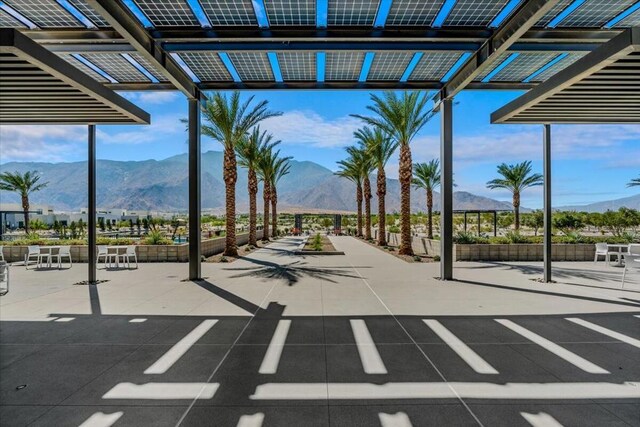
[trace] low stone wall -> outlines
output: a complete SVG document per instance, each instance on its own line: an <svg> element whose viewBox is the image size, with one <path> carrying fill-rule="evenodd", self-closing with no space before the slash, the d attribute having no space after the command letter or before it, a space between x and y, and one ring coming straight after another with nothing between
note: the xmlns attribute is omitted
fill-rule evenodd
<svg viewBox="0 0 640 427"><path fill-rule="evenodd" d="M455 261L543 261L543 244L454 244ZM552 244L552 261L593 261L595 254L595 244ZM426 254L430 256L441 256L440 240L431 240L423 237L413 236L412 241L412 248L416 254ZM392 246L398 246L400 242L400 233L387 233L388 244ZM371 237L377 238L377 230L373 229Z"/></svg>
<svg viewBox="0 0 640 427"><path fill-rule="evenodd" d="M454 250L456 261L543 261L543 244L466 244L464 245L454 245ZM595 245L591 244L552 244L552 261L593 261L595 254Z"/></svg>
<svg viewBox="0 0 640 427"><path fill-rule="evenodd" d="M440 256L440 242L436 240L431 240L423 237L413 236L412 239L412 249L417 254L426 254L430 256ZM400 233L391 233L387 232L387 241L389 246L399 246L400 242ZM372 229L372 238L377 241L378 233L378 229Z"/></svg>
<svg viewBox="0 0 640 427"><path fill-rule="evenodd" d="M136 249L137 257L139 262L188 262L189 257L188 244L180 244L176 245L136 245ZM201 254L206 257L221 253L223 252L225 244L225 237L202 240L201 245ZM15 262L23 261L27 253L27 246L3 246L3 253L5 261L12 263ZM71 246L71 255L73 262L88 262L88 246ZM243 233L236 236L238 246L248 244L249 233ZM263 231L258 229L257 234L257 238L261 240Z"/></svg>

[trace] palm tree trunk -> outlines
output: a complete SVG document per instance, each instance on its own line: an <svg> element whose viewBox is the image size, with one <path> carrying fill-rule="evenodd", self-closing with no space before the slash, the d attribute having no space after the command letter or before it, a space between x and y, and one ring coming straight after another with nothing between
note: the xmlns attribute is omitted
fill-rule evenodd
<svg viewBox="0 0 640 427"><path fill-rule="evenodd" d="M385 205L386 187L386 177L384 167L379 167L377 177L377 185L378 207L378 246L386 246L386 209Z"/></svg>
<svg viewBox="0 0 640 427"><path fill-rule="evenodd" d="M364 190L365 212L365 238L370 241L371 238L371 197L372 199L370 180L368 175L364 179Z"/></svg>
<svg viewBox="0 0 640 427"><path fill-rule="evenodd" d="M433 193L431 189L427 189L427 204L428 222L427 226L428 230L428 239L433 239Z"/></svg>
<svg viewBox="0 0 640 427"><path fill-rule="evenodd" d="M29 206L30 208L28 196L29 195L23 194L21 198L23 211L24 213L24 222L25 234L29 234Z"/></svg>
<svg viewBox="0 0 640 427"><path fill-rule="evenodd" d="M274 185L271 190L271 205L272 211L271 213L272 217L271 234L273 238L277 238L277 191L275 185Z"/></svg>
<svg viewBox="0 0 640 427"><path fill-rule="evenodd" d="M356 196L357 202L357 230L358 228L356 235L359 237L363 236L362 235L363 222L362 219L362 208L363 194L362 187L360 183L357 183L357 198Z"/></svg>
<svg viewBox="0 0 640 427"><path fill-rule="evenodd" d="M235 152L232 147L226 146L224 154L224 178L226 190L226 235L224 256L237 256L236 227L235 187L237 179L237 172Z"/></svg>
<svg viewBox="0 0 640 427"><path fill-rule="evenodd" d="M410 146L406 143L401 145L400 151L399 172L399 178L401 190L401 207L400 211L401 221L401 242L399 250L399 254L404 255L413 255L411 243L410 205L410 191L413 174L412 169L412 162Z"/></svg>
<svg viewBox="0 0 640 427"><path fill-rule="evenodd" d="M256 173L254 169L250 168L248 172L248 190L250 199L249 200L249 245L257 246L256 228L257 222L257 212L256 201L258 189L258 183Z"/></svg>
<svg viewBox="0 0 640 427"><path fill-rule="evenodd" d="M264 206L263 219L263 233L262 242L269 242L269 224L270 216L269 218L270 196L270 186L268 182L264 180L263 193L263 202Z"/></svg>
<svg viewBox="0 0 640 427"><path fill-rule="evenodd" d="M514 192L513 196L513 200L515 229L517 232L520 228L520 214L519 210L520 204L520 193L518 192Z"/></svg>

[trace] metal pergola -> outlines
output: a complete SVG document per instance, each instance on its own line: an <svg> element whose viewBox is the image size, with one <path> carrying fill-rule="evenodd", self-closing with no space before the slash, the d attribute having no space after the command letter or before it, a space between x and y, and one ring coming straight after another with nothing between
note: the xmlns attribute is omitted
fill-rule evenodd
<svg viewBox="0 0 640 427"><path fill-rule="evenodd" d="M479 237L481 235L481 231L480 227L482 214L491 214L493 217L493 233L495 238L497 235L497 216L499 212L512 212L509 210L497 210L454 210L452 214L462 214L464 219L463 228L465 233L466 231L467 233L468 217L469 214L473 214L477 215L477 221L478 227L477 232Z"/></svg>
<svg viewBox="0 0 640 427"><path fill-rule="evenodd" d="M543 124L544 226L544 282L552 282L551 233L552 208L551 193L551 124L591 124L640 123L640 28L636 27L627 30L530 91L491 114L491 123L508 123Z"/></svg>
<svg viewBox="0 0 640 427"><path fill-rule="evenodd" d="M88 124L88 134L88 283L97 283L96 258L96 124L150 124L150 115L110 89L105 87L32 40L14 29L2 28L0 32L0 120L0 124L36 124L40 125L53 124ZM0 217L0 237L3 225Z"/></svg>
<svg viewBox="0 0 640 427"><path fill-rule="evenodd" d="M441 113L441 166L442 246L441 279L453 279L452 143L452 99L463 89L532 89L630 27L640 25L640 2L633 0L369 0L350 1L344 0L280 0L1 0L0 5L0 27L12 27L110 90L179 90L189 99L189 202L190 248L189 279L200 279L200 156L200 105L207 90L246 89L411 89L436 91L433 108Z"/></svg>

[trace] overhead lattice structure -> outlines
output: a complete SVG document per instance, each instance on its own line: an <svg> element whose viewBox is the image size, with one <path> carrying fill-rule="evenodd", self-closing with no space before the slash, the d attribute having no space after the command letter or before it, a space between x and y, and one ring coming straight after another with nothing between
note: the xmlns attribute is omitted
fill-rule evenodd
<svg viewBox="0 0 640 427"><path fill-rule="evenodd" d="M492 123L542 123L546 124L559 123L640 123L640 28L632 28L587 55L579 59L535 88L493 113L491 117Z"/></svg>
<svg viewBox="0 0 640 427"><path fill-rule="evenodd" d="M0 124L96 124L131 123L148 124L150 119L148 114L97 81L78 69L70 65L76 58L70 57L60 58L13 29L0 29Z"/></svg>
<svg viewBox="0 0 640 427"><path fill-rule="evenodd" d="M0 7L0 27L14 28L61 56L64 60L108 87L121 90L180 89L192 98L195 92L213 89L290 88L390 88L452 89L451 94L461 89L529 89L554 75L630 26L640 25L640 3L636 0L451 0L325 0L129 0L3 0Z"/></svg>

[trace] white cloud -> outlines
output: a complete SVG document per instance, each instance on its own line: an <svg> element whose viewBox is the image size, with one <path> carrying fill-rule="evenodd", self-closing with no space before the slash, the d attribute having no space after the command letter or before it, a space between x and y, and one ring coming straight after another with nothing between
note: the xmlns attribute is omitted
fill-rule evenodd
<svg viewBox="0 0 640 427"><path fill-rule="evenodd" d="M529 126L494 126L480 130L477 134L453 136L454 158L455 162L493 162L497 163L541 159L542 153L542 129ZM626 125L585 125L583 126L553 126L552 131L552 141L553 159L599 159L619 162L623 152L620 148L627 142L640 140L640 126ZM411 145L415 161L423 161L439 156L439 135L424 135L417 138ZM633 166L637 163L629 159Z"/></svg>
<svg viewBox="0 0 640 427"><path fill-rule="evenodd" d="M27 125L7 125L0 127L0 162L5 163L11 161L64 161L68 155L73 153L86 144L87 138L87 126Z"/></svg>
<svg viewBox="0 0 640 427"><path fill-rule="evenodd" d="M97 137L99 142L109 144L147 144L175 136L176 140L186 142L186 126L179 121L185 116L178 114L172 114L168 115L153 115L151 125L134 125L128 126L126 131L115 132L109 131L107 127L98 128L98 133Z"/></svg>
<svg viewBox="0 0 640 427"><path fill-rule="evenodd" d="M127 99L132 102L136 103L156 105L159 104L167 104L175 101L179 96L178 92L172 91L149 91L147 92L119 92L119 94Z"/></svg>
<svg viewBox="0 0 640 427"><path fill-rule="evenodd" d="M283 143L292 145L303 144L321 148L331 148L347 146L353 143L353 132L363 124L360 120L349 116L345 116L334 119L327 119L310 110L293 110L285 113L281 116L268 119L261 124L262 128L272 133L276 139L280 139Z"/></svg>

